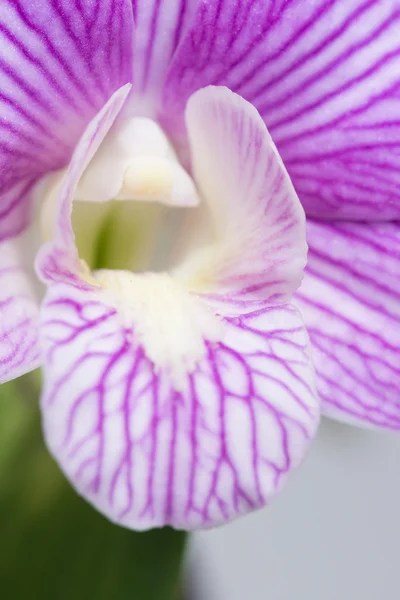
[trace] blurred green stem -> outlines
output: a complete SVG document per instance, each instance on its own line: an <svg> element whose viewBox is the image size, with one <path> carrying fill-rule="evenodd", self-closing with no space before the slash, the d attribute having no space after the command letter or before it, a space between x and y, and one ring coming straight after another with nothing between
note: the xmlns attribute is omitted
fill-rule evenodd
<svg viewBox="0 0 400 600"><path fill-rule="evenodd" d="M36 375L30 375L0 387L0 598L54 600L177 600L186 538L185 533L166 528L143 533L136 533L111 524L76 494L62 475L45 448L41 434L39 413L37 405L38 379Z"/></svg>

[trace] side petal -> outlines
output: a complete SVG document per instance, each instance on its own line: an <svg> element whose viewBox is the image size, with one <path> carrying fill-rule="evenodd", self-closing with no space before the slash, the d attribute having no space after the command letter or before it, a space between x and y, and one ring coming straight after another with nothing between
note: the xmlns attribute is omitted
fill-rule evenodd
<svg viewBox="0 0 400 600"><path fill-rule="evenodd" d="M308 226L309 260L302 285L295 297L296 304L300 307L312 342L312 354L317 373L317 384L325 415L366 426L375 426L393 429L400 429L400 223L364 224L327 224L309 221Z"/></svg>
<svg viewBox="0 0 400 600"><path fill-rule="evenodd" d="M272 301L286 302L294 291L299 287L306 261L305 220L304 212L285 169L263 121L253 106L226 88L210 86L194 94L189 100L186 113L193 171L198 188L209 208L216 241L207 254L200 252L199 276L214 282L215 288L239 299L253 298ZM192 272L196 269L190 260L188 271Z"/></svg>
<svg viewBox="0 0 400 600"><path fill-rule="evenodd" d="M113 92L132 79L132 7L127 0L83 2L65 0L34 2L30 0L3 0L0 10L0 239L17 234L29 221L29 207L33 183L50 170L61 168L70 160L72 151L89 121L109 99Z"/></svg>
<svg viewBox="0 0 400 600"><path fill-rule="evenodd" d="M54 230L52 241L42 246L37 256L36 265L37 274L42 281L47 284L59 281L67 281L79 287L91 287L89 272L87 265L80 260L75 243L75 237L71 220L73 200L78 183L85 169L120 112L130 90L131 86L128 84L116 91L101 110L88 125L77 146L61 183L56 203Z"/></svg>
<svg viewBox="0 0 400 600"><path fill-rule="evenodd" d="M0 243L0 257L1 261L0 274L0 383L10 380L34 369L40 365L41 354L38 341L39 311L39 296L38 281L35 288L35 277L33 271L26 264L34 251L34 241L31 236L32 232L28 230L17 238Z"/></svg>
<svg viewBox="0 0 400 600"><path fill-rule="evenodd" d="M213 0L199 3L189 31L176 52L167 79L161 118L179 144L183 129L182 112L188 99L194 91L211 84L226 86L254 104L264 119L281 155L307 213L320 218L369 219L398 219L400 215L400 41L398 33L400 25L400 5L392 0L353 0L349 2L319 0L278 2L271 0Z"/></svg>
<svg viewBox="0 0 400 600"><path fill-rule="evenodd" d="M54 456L77 490L108 518L127 527L140 530L167 525L187 529L210 527L267 504L281 488L289 472L301 462L318 425L318 405L313 388L313 376L307 349L307 335L296 310L289 306L273 307L235 319L224 319L224 338L218 343L205 341L208 353L187 378L185 390L174 388L168 373L158 369L147 357L135 334L141 323L127 329L115 308L105 303L101 295L64 284L51 285L43 308L41 329L44 348L44 389L42 404L46 440Z"/></svg>

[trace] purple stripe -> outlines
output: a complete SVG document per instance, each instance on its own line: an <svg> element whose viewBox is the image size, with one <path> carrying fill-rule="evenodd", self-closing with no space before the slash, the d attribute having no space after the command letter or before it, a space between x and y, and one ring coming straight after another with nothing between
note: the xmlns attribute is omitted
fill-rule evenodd
<svg viewBox="0 0 400 600"><path fill-rule="evenodd" d="M58 116L53 106L49 104L39 90L36 89L31 86L8 65L5 61L0 58L0 70L16 83L19 89L23 91L26 96L40 108L45 110L56 119L58 119Z"/></svg>
<svg viewBox="0 0 400 600"><path fill-rule="evenodd" d="M0 68L3 91L0 95L0 124L2 136L0 150L0 192L7 217L0 222L0 239L14 231L19 231L26 221L22 204L32 201L26 196L21 199L21 208L10 209L15 200L7 198L8 190L25 179L38 179L46 172L63 167L70 159L72 152L86 126L117 89L132 79L132 9L125 0L97 0L88 4L67 0L51 0L40 11L26 2L5 0L0 19L0 34L3 40L3 50Z"/></svg>
<svg viewBox="0 0 400 600"><path fill-rule="evenodd" d="M185 104L193 92L212 83L227 86L254 104L265 119L304 206L310 215L320 218L357 220L400 219L400 165L398 152L400 136L400 40L396 34L396 27L400 22L400 8L397 4L375 0L356 0L350 4L335 0L307 3L297 0L279 4L255 0L243 2L235 0L229 3L221 2L199 4L190 29L175 55L168 74L161 120L180 146L185 134L182 117ZM358 187L357 192L349 182L347 163L363 167L369 161L373 166L366 175L352 173L352 179ZM382 187L382 177L387 179L387 185Z"/></svg>
<svg viewBox="0 0 400 600"><path fill-rule="evenodd" d="M73 42L78 54L85 58L87 62L87 70L91 73L95 87L102 93L103 97L106 95L105 89L103 85L101 74L95 69L94 69L93 56L92 52L88 51L86 44L86 40L77 35L75 28L71 21L71 15L73 15L76 8L74 0L69 0L68 5L62 0L50 0L50 4L58 18L58 22L68 37Z"/></svg>
<svg viewBox="0 0 400 600"><path fill-rule="evenodd" d="M360 6L338 27L326 38L323 38L317 46L304 54L296 61L278 75L267 81L263 86L252 93L254 98L262 94L266 89L282 82L283 79L290 75L310 61L316 58L333 44L338 41L343 34L355 23L362 14L375 4L376 0L369 0L366 3ZM308 85L317 80L321 75L325 75L332 70L342 62L344 58L349 58L352 54L366 45L371 41L367 38L363 42L344 49L341 55L333 60L321 70L300 84L298 91L304 91ZM318 14L316 18L307 23L307 27L303 29L302 34L308 33L309 29L315 27L317 20L325 15L325 10L331 8L327 3ZM277 55L269 58L269 62L275 58L279 58L285 50L284 47ZM279 106L280 103L272 103L265 107L267 109ZM285 49L289 49L291 44L299 40L293 39L287 44ZM259 67L258 71L266 65L264 64ZM281 101L285 101L284 97ZM286 100L291 96L289 95Z"/></svg>
<svg viewBox="0 0 400 600"><path fill-rule="evenodd" d="M400 337L400 288L398 275L400 271L400 223L362 224L341 223L333 224L308 221L309 260L304 281L295 299L301 309L310 335L318 378L318 388L326 414L342 420L349 420L364 424L396 429L400 429L400 366L399 359Z"/></svg>
<svg viewBox="0 0 400 600"><path fill-rule="evenodd" d="M355 87L360 83L366 80L389 63L392 58L400 56L400 50L396 50L387 53L378 61L358 76L341 86L331 91L312 103L305 106L302 110L292 114L279 121L271 122L269 127L276 129L285 125L313 110L320 107L328 101L341 95L345 92ZM307 87L307 83L311 84L317 80L323 72L321 72L307 82L302 84L298 90L294 89L293 93L302 93ZM260 112L264 113L271 108L263 104L260 108ZM372 100L365 104L363 110L368 110L371 106ZM347 118L351 113L348 112L341 116L342 119ZM374 39L373 35L367 43L369 43ZM336 64L340 67L341 60ZM359 108L356 113L361 113ZM275 107L280 105L278 102ZM290 94L286 99L292 95ZM286 101L284 97L283 102ZM324 68L324 73L326 72Z"/></svg>
<svg viewBox="0 0 400 600"><path fill-rule="evenodd" d="M30 112L28 112L27 107L17 103L17 101L0 91L0 101L3 106L6 105L12 107L18 115L19 120L22 117L24 121L29 122L29 124L33 126L41 131L41 136L49 137L54 140L55 136L53 132L49 130L39 121L35 115Z"/></svg>
<svg viewBox="0 0 400 600"><path fill-rule="evenodd" d="M152 15L150 23L150 32L149 39L147 47L147 51L144 57L144 65L142 83L141 81L140 89L143 90L145 89L148 81L149 76L149 72L153 54L155 43L154 44L157 29L157 25L159 17L159 12L161 0L155 0L153 7Z"/></svg>
<svg viewBox="0 0 400 600"><path fill-rule="evenodd" d="M46 69L45 65L32 55L32 54L1 22L0 25L0 30L4 35L17 49L21 51L27 60L41 71L49 84L59 93L61 93L74 109L79 112L80 108L69 94L66 88L61 87L59 83L53 75Z"/></svg>
<svg viewBox="0 0 400 600"><path fill-rule="evenodd" d="M43 44L44 43L49 54L57 63L58 70L61 66L62 71L66 73L71 84L75 87L88 103L93 105L93 99L86 88L75 74L73 68L58 50L48 34L44 28L41 28L34 23L25 10L20 0L12 0L11 5L26 28L36 34ZM10 3L10 0L5 1Z"/></svg>
<svg viewBox="0 0 400 600"><path fill-rule="evenodd" d="M292 36L288 38L284 45L262 62L255 65L252 69L240 82L241 89L249 83L254 83L254 79L269 66L267 65L281 58L294 45L303 39L318 23L335 4L337 0L329 0L322 4L299 29L295 30ZM250 47L251 51L257 54L257 44L262 43L271 28L279 26L286 16L284 11L280 13L279 18L271 22L268 15L262 32L258 37L257 41L254 41ZM256 96L266 89L269 83L273 85L281 80L286 74L284 70L278 77L263 85L261 89L252 93L251 99L254 100ZM249 57L247 53L237 58L235 66L239 66L243 61ZM299 67L307 60L307 55L296 62ZM297 68L293 65L287 71L288 74ZM320 45L324 48L329 44L325 41ZM232 72L228 74L232 77Z"/></svg>

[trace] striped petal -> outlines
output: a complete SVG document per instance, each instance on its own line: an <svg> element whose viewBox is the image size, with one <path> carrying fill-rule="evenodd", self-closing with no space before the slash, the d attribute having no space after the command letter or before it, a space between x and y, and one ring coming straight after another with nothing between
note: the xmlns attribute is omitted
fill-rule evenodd
<svg viewBox="0 0 400 600"><path fill-rule="evenodd" d="M318 390L323 404L324 413L335 418L367 426L378 426L393 429L400 429L400 223L364 224L327 224L309 221L308 226L309 260L304 281L295 299L303 314L312 343L313 360L317 371Z"/></svg>
<svg viewBox="0 0 400 600"><path fill-rule="evenodd" d="M198 0L169 0L165 2L158 0L132 0L135 24L134 79L135 84L132 92L134 112L154 118L159 107L161 99L164 80L171 60L193 16Z"/></svg>
<svg viewBox="0 0 400 600"><path fill-rule="evenodd" d="M62 284L51 286L45 302L42 325L45 383L42 404L46 440L57 461L78 491L110 519L128 527L142 530L167 524L186 529L210 527L267 504L281 488L288 473L298 465L304 455L318 423L318 409L314 394L305 330L296 309L289 306L272 307L234 319L223 319L224 339L218 343L205 340L206 354L193 372L187 375L185 391L175 388L168 373L157 369L148 358L135 333L142 326L139 322L128 328L122 326L121 315L98 294Z"/></svg>
<svg viewBox="0 0 400 600"><path fill-rule="evenodd" d="M0 383L10 380L36 368L40 363L40 352L38 340L39 305L39 294L38 283L31 269L26 264L31 257L35 250L35 243L32 232L28 230L17 238L0 243Z"/></svg>
<svg viewBox="0 0 400 600"><path fill-rule="evenodd" d="M188 286L197 291L207 291L207 286L220 295L223 290L225 300L239 304L244 301L287 302L300 284L306 260L307 248L305 240L305 215L285 168L260 116L252 105L226 88L210 86L195 93L189 100L186 112L186 121L189 137L193 172L199 190L212 217L205 228L214 232L214 237L190 256L180 271L188 271ZM200 229L199 218L195 213L193 239Z"/></svg>
<svg viewBox="0 0 400 600"><path fill-rule="evenodd" d="M167 78L162 118L179 143L183 130L182 112L186 101L195 90L210 84L225 85L255 105L266 122L308 215L344 219L368 220L400 218L400 56L400 7L398 1L388 0L315 0L311 2L303 0L276 1L268 0L213 0L209 2L200 2L191 27L176 53Z"/></svg>
<svg viewBox="0 0 400 600"><path fill-rule="evenodd" d="M48 171L62 167L69 161L74 147L87 124L105 103L114 91L132 78L132 6L127 0L116 0L111 3L107 0L82 1L74 0L2 0L0 11L0 239L17 234L29 221L29 203L34 182Z"/></svg>
<svg viewBox="0 0 400 600"><path fill-rule="evenodd" d="M121 89L90 124L75 153L61 189L55 241L44 249L38 262L39 273L49 287L42 307L40 332L44 356L44 389L41 403L47 444L62 468L77 490L111 520L138 530L167 524L186 529L214 526L267 503L282 487L288 473L301 462L318 425L319 407L315 392L306 330L296 309L292 305L266 306L235 316L218 314L205 298L191 294L167 274L135 274L103 271L89 276L79 264L70 223L71 202L80 176L119 111L127 91ZM115 289L102 283L112 280L118 283ZM250 114L255 124L260 122L253 109ZM247 138L253 129L244 127Z"/></svg>

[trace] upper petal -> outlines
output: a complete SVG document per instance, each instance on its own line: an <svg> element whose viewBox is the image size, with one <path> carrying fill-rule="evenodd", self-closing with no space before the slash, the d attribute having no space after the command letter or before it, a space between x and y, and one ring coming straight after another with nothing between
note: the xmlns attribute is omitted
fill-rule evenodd
<svg viewBox="0 0 400 600"><path fill-rule="evenodd" d="M143 115L154 117L158 111L162 97L163 83L172 58L184 35L189 24L192 20L198 0L170 0L162 2L158 0L132 0L135 25L134 68L134 87L132 91L133 110Z"/></svg>
<svg viewBox="0 0 400 600"><path fill-rule="evenodd" d="M38 339L39 313L39 302L40 292L38 283L29 262L36 248L33 232L28 230L23 234L12 240L0 242L0 257L1 261L0 274L0 383L10 380L36 368L40 365L41 354Z"/></svg>
<svg viewBox="0 0 400 600"><path fill-rule="evenodd" d="M132 8L129 0L117 0L111 3L107 0L77 2L69 0L46 1L32 0L3 0L0 10L0 239L15 234L25 226L29 219L29 200L33 183L46 172L64 166L70 159L73 149L87 124L106 102L115 90L132 79Z"/></svg>
<svg viewBox="0 0 400 600"><path fill-rule="evenodd" d="M400 425L400 223L366 224L327 224L309 221L308 226L309 259L302 285L295 297L296 304L301 308L312 343L312 354L317 373L317 383L325 414L341 420L353 422L363 425L399 429Z"/></svg>
<svg viewBox="0 0 400 600"><path fill-rule="evenodd" d="M307 213L319 217L381 220L400 217L400 39L398 33L400 25L400 7L397 0L353 0L349 2L324 0L277 2L261 0L213 0L209 2L200 2L190 28L174 57L167 80L161 115L172 134L179 137L183 130L182 113L187 100L194 91L209 84L225 85L255 105L264 119L281 155Z"/></svg>

